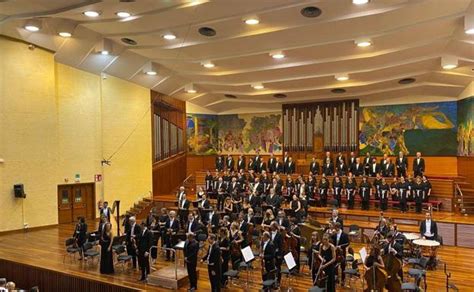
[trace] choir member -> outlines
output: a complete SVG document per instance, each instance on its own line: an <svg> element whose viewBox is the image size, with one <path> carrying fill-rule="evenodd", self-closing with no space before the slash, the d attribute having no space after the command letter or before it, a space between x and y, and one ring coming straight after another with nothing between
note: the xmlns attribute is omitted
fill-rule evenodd
<svg viewBox="0 0 474 292"><path fill-rule="evenodd" d="M408 159L405 157L403 152L401 150L399 153L398 159L397 157L396 162L397 176L400 177L405 177L408 169Z"/></svg>
<svg viewBox="0 0 474 292"><path fill-rule="evenodd" d="M351 171L352 172L354 176L362 176L364 172L364 168L362 163L360 162L360 158L358 157L357 156L356 161L353 165Z"/></svg>
<svg viewBox="0 0 474 292"><path fill-rule="evenodd" d="M266 163L262 160L258 160L260 161L257 164L257 168L256 172L258 173L262 173L263 171L267 171L267 167Z"/></svg>
<svg viewBox="0 0 474 292"><path fill-rule="evenodd" d="M270 157L268 160L267 166L268 170L270 173L274 173L275 171L275 166L276 160L273 153L272 154L271 152Z"/></svg>
<svg viewBox="0 0 474 292"><path fill-rule="evenodd" d="M372 194L372 187L366 176L364 176L359 186L359 193L361 197L361 206L362 210L369 210L371 194Z"/></svg>
<svg viewBox="0 0 474 292"><path fill-rule="evenodd" d="M373 184L375 191L375 199L378 200L380 199L380 186L382 182L382 178L380 173L378 173L377 172L376 177L373 182Z"/></svg>
<svg viewBox="0 0 474 292"><path fill-rule="evenodd" d="M242 155L240 155L238 160L237 167L238 171L245 170L246 166L246 161L244 156Z"/></svg>
<svg viewBox="0 0 474 292"><path fill-rule="evenodd" d="M332 193L334 198L337 202L337 207L340 207L341 205L342 200L343 184L339 176L335 176L332 185Z"/></svg>
<svg viewBox="0 0 474 292"><path fill-rule="evenodd" d="M392 201L399 201L398 191L397 186L398 186L398 182L397 177L394 177L392 183L390 185L390 194L392 197Z"/></svg>
<svg viewBox="0 0 474 292"><path fill-rule="evenodd" d="M309 167L309 171L314 175L318 175L319 173L319 164L316 159L316 157L313 157Z"/></svg>
<svg viewBox="0 0 474 292"><path fill-rule="evenodd" d="M364 168L364 174L367 176L372 176L372 171L374 171L374 177L375 175L375 169L373 169L372 165L374 161L374 158L372 158L369 152L367 152L363 162ZM376 161L375 159L375 164L377 164Z"/></svg>
<svg viewBox="0 0 474 292"><path fill-rule="evenodd" d="M276 157L275 162L273 169L273 173L282 173L284 170L284 164L280 161L279 157Z"/></svg>
<svg viewBox="0 0 474 292"><path fill-rule="evenodd" d="M221 155L219 155L216 157L215 166L216 171L221 172L225 169L224 168L225 164Z"/></svg>
<svg viewBox="0 0 474 292"><path fill-rule="evenodd" d="M140 231L140 235L138 239L138 244L137 248L138 256L138 261L140 268L141 272L141 276L140 281L146 281L147 277L150 273L150 265L149 256L150 250L152 246L153 238L152 232L146 226L145 222L142 222L141 225L142 230Z"/></svg>
<svg viewBox="0 0 474 292"><path fill-rule="evenodd" d="M424 239L433 240L437 240L438 236L438 229L437 224L436 222L432 220L431 215L428 211L425 215L425 220L423 220L420 224L420 234Z"/></svg>
<svg viewBox="0 0 474 292"><path fill-rule="evenodd" d="M306 182L307 188L307 194L309 198L314 199L315 191L317 187L317 182L315 178L314 178L312 174L308 175L308 181Z"/></svg>
<svg viewBox="0 0 474 292"><path fill-rule="evenodd" d="M249 160L249 162L247 168L248 171L252 170L255 171L257 170L257 165L251 157Z"/></svg>
<svg viewBox="0 0 474 292"><path fill-rule="evenodd" d="M340 165L341 164L342 164L346 165L345 160L345 158L341 152L339 152L336 158L336 167Z"/></svg>
<svg viewBox="0 0 474 292"><path fill-rule="evenodd" d="M348 205L348 209L353 209L354 207L355 194L357 186L356 182L355 181L352 177L348 177L345 184L345 190L347 197Z"/></svg>
<svg viewBox="0 0 474 292"><path fill-rule="evenodd" d="M417 175L416 180L412 188L413 188L413 192L414 196L416 211L417 213L421 213L422 209L422 205L424 197L424 190L421 178L422 177L418 176Z"/></svg>
<svg viewBox="0 0 474 292"><path fill-rule="evenodd" d="M423 195L423 202L428 202L431 194L431 190L432 188L431 184L425 175L422 176Z"/></svg>
<svg viewBox="0 0 474 292"><path fill-rule="evenodd" d="M184 186L180 186L179 190L178 191L176 196L178 204L178 206L179 206L184 196L185 197L186 195L185 188Z"/></svg>
<svg viewBox="0 0 474 292"><path fill-rule="evenodd" d="M293 161L292 157L289 157L286 167L286 174L293 174L295 172L296 168L295 163Z"/></svg>
<svg viewBox="0 0 474 292"><path fill-rule="evenodd" d="M326 157L322 167L322 173L323 175L330 176L334 175L334 167L332 162L330 158L331 157Z"/></svg>
<svg viewBox="0 0 474 292"><path fill-rule="evenodd" d="M387 209L390 190L389 186L386 182L385 178L382 178L382 181L380 187L380 207L382 211L388 210Z"/></svg>
<svg viewBox="0 0 474 292"><path fill-rule="evenodd" d="M189 213L189 209L191 204L191 201L187 200L186 195L187 194L184 194L179 202L178 209L178 213L181 227L182 226L184 226L187 220L187 217Z"/></svg>
<svg viewBox="0 0 474 292"><path fill-rule="evenodd" d="M425 170L425 163L424 158L421 157L421 152L417 152L416 155L415 160L414 158L413 165L414 177L421 176L424 174Z"/></svg>
<svg viewBox="0 0 474 292"><path fill-rule="evenodd" d="M400 177L400 181L398 182L396 187L398 192L399 203L401 212L404 213L407 211L408 190L408 183L406 182L404 176Z"/></svg>
<svg viewBox="0 0 474 292"><path fill-rule="evenodd" d="M387 158L385 164L382 169L382 173L384 177L391 177L395 175L395 168L390 158Z"/></svg>
<svg viewBox="0 0 474 292"><path fill-rule="evenodd" d="M380 173L380 169L379 164L378 166L375 156L371 161L367 168L366 169L366 175L372 177L376 177L377 174Z"/></svg>
<svg viewBox="0 0 474 292"><path fill-rule="evenodd" d="M354 152L350 152L350 157L347 164L348 164L349 169L352 169L352 167L356 162L356 158L357 158Z"/></svg>
<svg viewBox="0 0 474 292"><path fill-rule="evenodd" d="M287 171L287 165L289 161L289 155L287 151L284 152L283 165L283 173L285 173L286 175Z"/></svg>
<svg viewBox="0 0 474 292"><path fill-rule="evenodd" d="M133 216L129 218L130 229L128 231L126 235L126 246L128 254L132 257L132 264L134 269L138 268L137 267L137 242L141 232L140 227L141 226L137 225L136 220L134 216Z"/></svg>
<svg viewBox="0 0 474 292"><path fill-rule="evenodd" d="M215 234L210 234L208 238L209 247L206 255L205 255L201 261L206 263L208 267L208 274L211 284L211 292L219 292L221 285L221 254L220 249L217 242L217 238Z"/></svg>
<svg viewBox="0 0 474 292"><path fill-rule="evenodd" d="M341 160L337 166L336 169L336 174L339 176L346 176L348 170L345 164L344 160Z"/></svg>
<svg viewBox="0 0 474 292"><path fill-rule="evenodd" d="M329 186L329 182L324 175L321 179L321 180L318 187L320 196L320 203L322 207L326 207L327 205L327 201Z"/></svg>
<svg viewBox="0 0 474 292"><path fill-rule="evenodd" d="M193 291L197 290L197 264L199 249L199 243L196 241L194 233L187 233L187 239L185 243L183 251L184 257L184 261L186 265L189 281L189 287L188 291Z"/></svg>
<svg viewBox="0 0 474 292"><path fill-rule="evenodd" d="M380 161L380 169L382 172L385 168L385 166L388 161L387 162L388 156L389 155L385 153L384 155L383 153L383 156Z"/></svg>

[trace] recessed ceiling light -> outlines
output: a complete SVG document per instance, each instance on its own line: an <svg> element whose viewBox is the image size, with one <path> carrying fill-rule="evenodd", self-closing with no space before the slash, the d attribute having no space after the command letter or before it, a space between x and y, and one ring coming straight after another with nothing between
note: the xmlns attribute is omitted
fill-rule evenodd
<svg viewBox="0 0 474 292"><path fill-rule="evenodd" d="M310 6L308 7L303 8L300 12L304 17L310 18L314 18L320 16L322 12L318 7Z"/></svg>
<svg viewBox="0 0 474 292"><path fill-rule="evenodd" d="M342 88L334 88L336 89L332 89L331 92L337 94L341 94L346 92L346 90Z"/></svg>
<svg viewBox="0 0 474 292"><path fill-rule="evenodd" d="M96 11L85 11L83 14L88 17L98 17L100 14L100 12Z"/></svg>
<svg viewBox="0 0 474 292"><path fill-rule="evenodd" d="M358 5L366 4L370 1L368 0L352 0L352 3Z"/></svg>
<svg viewBox="0 0 474 292"><path fill-rule="evenodd" d="M158 71L158 67L155 63L151 62L147 62L143 67L143 72L147 75L152 76L156 76Z"/></svg>
<svg viewBox="0 0 474 292"><path fill-rule="evenodd" d="M410 84L415 82L417 80L414 78L404 78L400 80L397 82L400 84L406 85L404 84Z"/></svg>
<svg viewBox="0 0 474 292"><path fill-rule="evenodd" d="M474 14L472 13L468 14L467 13L464 17L464 30L466 34L470 34L470 35L474 34Z"/></svg>
<svg viewBox="0 0 474 292"><path fill-rule="evenodd" d="M163 34L163 38L167 40L172 40L176 39L176 35L169 33L164 35Z"/></svg>
<svg viewBox="0 0 474 292"><path fill-rule="evenodd" d="M345 81L349 80L349 78L348 74L343 73L341 74L337 74L335 75L335 79L339 81Z"/></svg>
<svg viewBox="0 0 474 292"><path fill-rule="evenodd" d="M185 92L193 94L193 93L197 93L197 91L192 83L191 84L187 84L184 89L185 91Z"/></svg>
<svg viewBox="0 0 474 292"><path fill-rule="evenodd" d="M206 68L214 68L215 66L215 64L210 61L204 61L206 62L202 62L201 65Z"/></svg>
<svg viewBox="0 0 474 292"><path fill-rule="evenodd" d="M259 24L259 19L257 18L252 17L252 18L245 19L245 23L249 25L254 25Z"/></svg>
<svg viewBox="0 0 474 292"><path fill-rule="evenodd" d="M156 76L157 74L157 72L155 71L146 71L145 74L151 76Z"/></svg>
<svg viewBox="0 0 474 292"><path fill-rule="evenodd" d="M251 85L254 89L259 90L264 89L264 87L262 83L255 83Z"/></svg>
<svg viewBox="0 0 474 292"><path fill-rule="evenodd" d="M40 30L42 25L41 21L38 19L30 19L28 20L27 20L24 26L24 30L25 29L31 32L36 32Z"/></svg>
<svg viewBox="0 0 474 292"><path fill-rule="evenodd" d="M122 11L120 11L116 13L117 16L121 18L126 18L131 16L132 15L128 12Z"/></svg>
<svg viewBox="0 0 474 292"><path fill-rule="evenodd" d="M65 38L69 38L73 35L69 32L63 31L65 32L59 32L58 35Z"/></svg>
<svg viewBox="0 0 474 292"><path fill-rule="evenodd" d="M474 28L469 29L465 30L465 33L468 34L474 34Z"/></svg>
<svg viewBox="0 0 474 292"><path fill-rule="evenodd" d="M360 38L362 39L357 39L355 40L355 44L359 47L367 47L372 45L372 41L370 39L366 38Z"/></svg>
<svg viewBox="0 0 474 292"><path fill-rule="evenodd" d="M441 64L442 68L446 70L450 70L456 68L458 65L458 59L454 56L443 56L441 59Z"/></svg>
<svg viewBox="0 0 474 292"><path fill-rule="evenodd" d="M109 55L110 52L106 50L103 50L99 52L101 53L99 54L104 55Z"/></svg>
<svg viewBox="0 0 474 292"><path fill-rule="evenodd" d="M270 55L272 58L277 59L281 59L285 57L285 54L281 51L277 51L275 52L271 52Z"/></svg>
<svg viewBox="0 0 474 292"><path fill-rule="evenodd" d="M29 31L32 32L36 32L40 30L41 29L37 26L33 25L26 25L24 28Z"/></svg>
<svg viewBox="0 0 474 292"><path fill-rule="evenodd" d="M216 30L210 27L202 27L198 29L198 31L201 35L211 37L216 35Z"/></svg>
<svg viewBox="0 0 474 292"><path fill-rule="evenodd" d="M275 94L274 93L273 97L278 98L286 98L287 96L287 95L279 93Z"/></svg>
<svg viewBox="0 0 474 292"><path fill-rule="evenodd" d="M113 45L111 40L109 39L103 39L97 43L95 49L96 52L102 55L110 55L113 50Z"/></svg>
<svg viewBox="0 0 474 292"><path fill-rule="evenodd" d="M126 44L129 45L137 45L137 42L135 40L128 38L121 38L121 41Z"/></svg>

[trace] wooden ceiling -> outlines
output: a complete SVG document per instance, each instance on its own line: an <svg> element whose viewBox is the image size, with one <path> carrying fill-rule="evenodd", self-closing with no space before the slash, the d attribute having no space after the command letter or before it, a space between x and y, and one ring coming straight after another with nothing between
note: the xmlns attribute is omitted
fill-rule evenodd
<svg viewBox="0 0 474 292"><path fill-rule="evenodd" d="M97 74L104 73L124 79L220 113L240 108L253 108L262 110L282 103L351 98L369 101L379 100L383 103L392 100L445 100L456 99L474 77L474 35L465 34L466 23L474 14L474 0L373 0L363 5L354 5L351 0L167 0L106 1L80 0L0 0L0 34L20 39L54 51L56 61ZM97 48L104 38L113 46L111 54L105 56L98 53ZM41 21L41 29L37 32L28 32L23 26L32 19ZM304 17L301 12L305 7L317 7L321 13L318 17ZM449 70L442 69L442 57L457 60L457 68ZM215 29L216 36L202 36L199 31L203 26ZM373 45L359 48L354 41L369 38ZM56 34L63 28L73 32L72 38L62 38ZM93 19L82 14L90 10L97 11L101 14ZM277 51L284 52L285 58L275 59L269 55ZM338 81L334 78L338 74L348 74L350 80ZM412 84L398 84L402 78L416 78ZM257 18L260 24L248 25L243 21L250 18ZM130 12L131 17L121 18L115 14L120 11ZM143 72L154 67L157 74L151 77ZM197 93L187 93L184 88L192 84ZM125 44L121 38L133 39L137 45ZM211 62L216 66L210 69L202 66L202 62ZM345 88L345 93L332 93L333 88ZM166 34L173 34L177 39L167 40L162 37ZM252 84L263 84L263 89L253 89ZM288 97L278 99L273 96L281 93ZM227 98L226 93L237 97Z"/></svg>

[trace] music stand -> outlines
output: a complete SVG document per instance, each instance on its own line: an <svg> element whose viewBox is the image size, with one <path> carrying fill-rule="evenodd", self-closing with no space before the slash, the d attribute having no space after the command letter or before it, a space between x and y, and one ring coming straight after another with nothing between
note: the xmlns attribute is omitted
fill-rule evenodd
<svg viewBox="0 0 474 292"><path fill-rule="evenodd" d="M250 287L249 286L249 280L250 268L250 264L255 258L254 254L250 246L247 246L243 248L242 247L241 251L243 258L243 259L247 266L246 268L247 272L246 283L246 288Z"/></svg>
<svg viewBox="0 0 474 292"><path fill-rule="evenodd" d="M292 271L296 266L297 265L293 256L291 252L288 252L285 256L284 254L284 259L288 269L288 291L293 291L292 287L291 287Z"/></svg>

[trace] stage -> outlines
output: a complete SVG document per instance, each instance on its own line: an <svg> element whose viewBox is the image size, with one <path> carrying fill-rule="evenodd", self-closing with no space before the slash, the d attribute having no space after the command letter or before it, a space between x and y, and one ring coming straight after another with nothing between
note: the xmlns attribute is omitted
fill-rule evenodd
<svg viewBox="0 0 474 292"><path fill-rule="evenodd" d="M73 277L76 284L71 285L71 291L105 291L135 291L139 290L154 291L168 291L168 289L160 288L138 282L139 272L130 270L122 271L121 266L116 266L116 273L112 275L100 275L97 264L87 264L80 261L71 262L69 258L63 263L65 251L64 242L73 232L74 224L62 224L56 226L23 232L23 231L0 234L0 275L14 280L14 277L19 277L18 273L26 268L35 270L35 273L28 272L27 279L16 281L21 288L23 283L30 286L39 285L42 291L53 291L49 287L57 282L65 282L64 278ZM448 246L442 246L437 253L441 262L437 270L428 272L427 282L429 291L438 291L445 290L445 277L443 269L443 263L447 264L452 275L451 279L461 291L473 291L471 281L474 268L474 249ZM305 267L302 274L292 279L291 285L295 291L306 291L311 284L307 266ZM249 290L255 291L261 288L260 264L256 262L254 270L249 273ZM210 290L206 266L198 264L200 276L198 284L198 288L203 291ZM237 283L239 286L229 285L228 291L243 291L248 274L243 270ZM469 219L453 216L445 219L464 224ZM159 257L158 263L153 267L157 269L170 264ZM361 281L352 281L352 285L360 292ZM283 277L281 289L285 289L288 285L287 279ZM46 279L39 271L55 275ZM357 252L363 245L359 243L352 245ZM369 211L366 215L377 216L378 211ZM81 286L83 281L93 282L88 287ZM341 215L348 216L352 211L347 211L342 210ZM338 291L350 291L350 289L338 287ZM317 212L318 216L324 216L324 212ZM186 292L187 287L179 289ZM35 280L39 283L30 283Z"/></svg>

